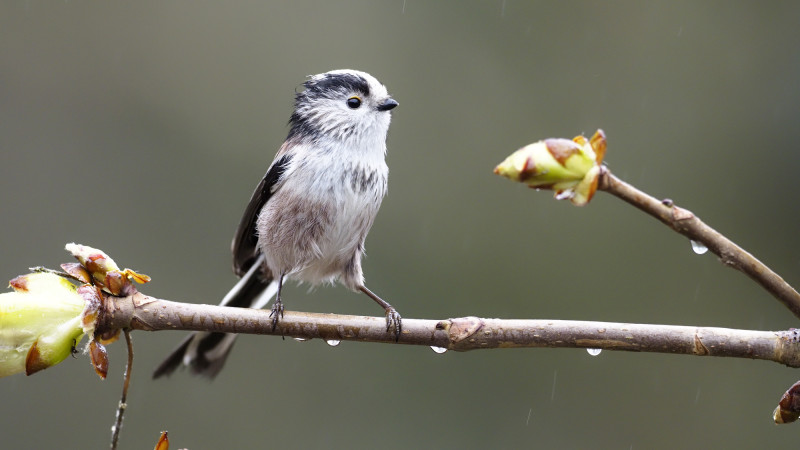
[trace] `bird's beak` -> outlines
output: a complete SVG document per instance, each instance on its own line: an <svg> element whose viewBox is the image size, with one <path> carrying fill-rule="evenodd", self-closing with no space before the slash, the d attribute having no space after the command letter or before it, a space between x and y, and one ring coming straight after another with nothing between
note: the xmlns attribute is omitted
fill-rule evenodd
<svg viewBox="0 0 800 450"><path fill-rule="evenodd" d="M377 110L380 111L387 111L391 110L400 104L392 98L387 98L382 104L378 105Z"/></svg>

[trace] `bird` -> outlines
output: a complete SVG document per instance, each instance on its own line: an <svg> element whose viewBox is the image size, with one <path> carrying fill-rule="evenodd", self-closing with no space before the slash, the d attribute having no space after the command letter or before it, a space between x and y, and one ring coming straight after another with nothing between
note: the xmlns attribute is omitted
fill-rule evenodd
<svg viewBox="0 0 800 450"><path fill-rule="evenodd" d="M374 77L363 71L342 69L309 76L295 96L294 109L288 122L289 132L247 205L232 242L233 270L240 279L222 300L221 305L239 307L262 308L275 296L270 315L273 331L284 312L282 293L284 282L290 280L316 285L339 282L350 290L363 292L385 310L387 333L394 329L395 339L399 341L403 319L396 309L366 287L361 262L365 250L364 243L387 190L388 168L385 160L387 135L393 110L399 103L388 94L386 87ZM188 367L191 373L213 379L222 369L237 335L217 332L193 332L154 370L153 378L168 376L180 367Z"/></svg>

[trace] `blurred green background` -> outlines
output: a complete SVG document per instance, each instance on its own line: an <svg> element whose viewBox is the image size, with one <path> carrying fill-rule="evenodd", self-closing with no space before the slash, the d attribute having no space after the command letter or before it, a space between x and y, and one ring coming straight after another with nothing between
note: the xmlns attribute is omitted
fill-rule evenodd
<svg viewBox="0 0 800 450"><path fill-rule="evenodd" d="M0 279L10 279L34 265L55 266L71 259L61 248L72 240L102 248L122 264L154 277L144 292L167 299L216 304L234 282L228 246L245 204L286 134L294 93L308 74L353 67L376 75L399 102L388 139L389 193L367 242L367 284L410 318L487 317L603 320L779 330L798 325L794 316L744 276L719 264L712 255L695 256L688 241L618 200L601 193L588 207L577 208L491 174L493 166L522 145L547 137L570 137L602 127L610 139L606 160L615 174L657 197L672 198L745 247L793 283L800 282L797 173L800 169L800 2L714 2L330 1L262 2L112 1L8 1L0 4ZM136 332L134 376L121 449L152 448L161 430L168 429L174 447L194 450L230 448L780 448L800 443L799 425L775 426L770 415L783 391L800 378L800 372L768 362L604 351L596 358L579 349L520 349L437 354L427 348L342 342L338 347L265 337L242 336L220 377L211 384L183 373L153 383L148 374L183 334ZM119 394L125 357L124 345L110 346L110 377L101 383L84 355L29 378L19 375L0 380L0 440L3 448L106 448ZM309 290L293 285L285 292L286 309L381 315L371 300L340 287Z"/></svg>

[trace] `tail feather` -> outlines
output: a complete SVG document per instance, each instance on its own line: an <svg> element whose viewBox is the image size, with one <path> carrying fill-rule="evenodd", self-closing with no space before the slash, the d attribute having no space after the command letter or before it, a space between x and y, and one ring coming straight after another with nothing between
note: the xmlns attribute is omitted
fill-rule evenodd
<svg viewBox="0 0 800 450"><path fill-rule="evenodd" d="M233 334L213 332L192 332L181 343L153 372L153 379L171 375L178 368L184 366L188 367L193 375L198 375L213 379L223 367L237 336ZM226 306L263 308L277 291L277 282L263 279L259 274L263 263L263 255L259 257L248 271L223 299L221 305Z"/></svg>
<svg viewBox="0 0 800 450"><path fill-rule="evenodd" d="M152 376L154 380L165 375L169 376L182 364L184 355L195 335L195 332L185 337L179 346L174 350L170 354L155 370Z"/></svg>

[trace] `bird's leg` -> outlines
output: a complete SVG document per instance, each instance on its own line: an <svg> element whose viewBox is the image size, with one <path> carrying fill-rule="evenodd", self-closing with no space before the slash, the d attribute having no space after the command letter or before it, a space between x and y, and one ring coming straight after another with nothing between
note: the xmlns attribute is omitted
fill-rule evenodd
<svg viewBox="0 0 800 450"><path fill-rule="evenodd" d="M364 286L363 285L358 288L382 307L383 307L385 311L387 328L386 329L387 333L394 326L395 341L399 341L400 334L402 330L402 318L395 308Z"/></svg>
<svg viewBox="0 0 800 450"><path fill-rule="evenodd" d="M284 315L284 308L283 304L281 300L281 295L284 276L284 273L282 272L279 278L278 290L276 295L276 299L272 306L270 316L268 317L272 318L272 330L274 331L279 320L280 317L281 319Z"/></svg>

